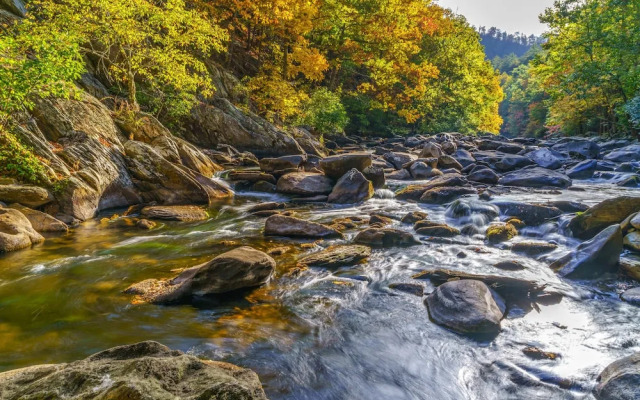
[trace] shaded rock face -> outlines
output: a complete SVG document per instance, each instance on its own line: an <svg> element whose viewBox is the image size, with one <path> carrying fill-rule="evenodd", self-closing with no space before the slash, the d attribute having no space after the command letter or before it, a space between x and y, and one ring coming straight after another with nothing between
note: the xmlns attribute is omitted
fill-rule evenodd
<svg viewBox="0 0 640 400"><path fill-rule="evenodd" d="M371 254L371 250L369 247L360 245L347 245L345 246L333 246L319 252L301 258L298 262L303 265L311 267L334 268L345 266L354 265L368 258Z"/></svg>
<svg viewBox="0 0 640 400"><path fill-rule="evenodd" d="M497 173L492 170L488 168L481 168L476 170L474 169L467 177L468 180L474 182L485 183L490 184L494 184L498 183L499 179L500 179Z"/></svg>
<svg viewBox="0 0 640 400"><path fill-rule="evenodd" d="M126 399L137 400L160 399L232 399L267 400L258 377L253 371L230 364L205 360L173 350L159 343L150 341L109 349L91 356L86 359L65 364L52 364L36 366L0 373L0 397L7 400L68 398L79 399Z"/></svg>
<svg viewBox="0 0 640 400"><path fill-rule="evenodd" d="M620 226L616 224L605 229L592 239L579 245L575 250L553 263L550 267L558 272L562 276L570 278L579 279L597 278L603 274L614 271L618 264L623 245L623 241L622 232Z"/></svg>
<svg viewBox="0 0 640 400"><path fill-rule="evenodd" d="M154 219L167 220L186 222L193 222L207 219L209 214L203 209L196 206L150 206L142 208L141 215L146 218Z"/></svg>
<svg viewBox="0 0 640 400"><path fill-rule="evenodd" d="M514 186L533 187L537 188L544 187L552 187L565 188L571 186L571 179L567 176L561 173L538 167L537 167L518 170L505 175L499 180L499 184L507 186Z"/></svg>
<svg viewBox="0 0 640 400"><path fill-rule="evenodd" d="M597 379L598 384L594 391L595 397L599 400L637 400L640 396L640 353L639 352L614 362L606 367L602 372Z"/></svg>
<svg viewBox="0 0 640 400"><path fill-rule="evenodd" d="M436 323L460 333L497 333L500 329L500 322L505 312L504 301L498 295L494 293L482 282L474 280L459 280L445 283L440 286L432 293L428 295L425 302L428 308L431 319ZM497 303L495 297L499 299Z"/></svg>
<svg viewBox="0 0 640 400"><path fill-rule="evenodd" d="M395 229L387 228L370 228L361 232L354 238L354 242L357 243L375 247L383 247L406 246L421 244L411 233Z"/></svg>
<svg viewBox="0 0 640 400"><path fill-rule="evenodd" d="M354 168L353 168L338 180L328 198L328 202L342 204L353 204L368 200L373 197L374 191L373 185L361 172Z"/></svg>
<svg viewBox="0 0 640 400"><path fill-rule="evenodd" d="M186 300L194 296L205 296L226 293L241 289L259 286L267 282L270 278L275 269L276 263L271 257L264 253L250 247L244 246L219 255L210 261L201 265L186 269L176 277L170 280L149 279L133 285L126 289L124 293L136 295L144 301L156 304L169 304Z"/></svg>
<svg viewBox="0 0 640 400"><path fill-rule="evenodd" d="M221 144L230 145L241 151L249 151L260 157L289 155L294 154L304 154L304 150L300 146L295 139L256 115L245 113L237 108L226 99L216 99L213 105L203 104L193 110L191 118L190 128L185 131L184 138L197 145L207 148L215 148Z"/></svg>
<svg viewBox="0 0 640 400"><path fill-rule="evenodd" d="M618 224L625 220L628 216L636 212L640 211L640 198L634 197L621 196L613 199L606 200L592 207L583 213L573 218L569 223L568 227L576 238L584 239L590 239L605 228L613 224Z"/></svg>
<svg viewBox="0 0 640 400"><path fill-rule="evenodd" d="M349 153L332 156L322 159L319 164L322 169L327 176L334 179L339 179L352 169L362 172L372 164L372 156L368 153L359 152L355 153Z"/></svg>
<svg viewBox="0 0 640 400"><path fill-rule="evenodd" d="M365 177L372 182L374 189L378 189L384 187L386 183L385 175L383 168L371 166L366 168L362 172Z"/></svg>
<svg viewBox="0 0 640 400"><path fill-rule="evenodd" d="M329 178L322 174L302 172L294 172L281 176L277 183L277 191L281 193L299 195L311 196L331 193L333 186L333 181Z"/></svg>
<svg viewBox="0 0 640 400"><path fill-rule="evenodd" d="M18 210L4 208L0 208L0 252L8 252L26 248L34 244L43 242L44 238L37 232L33 228L29 220Z"/></svg>
<svg viewBox="0 0 640 400"><path fill-rule="evenodd" d="M342 234L336 230L330 227L325 225L288 216L278 215L274 215L267 218L265 224L264 235L269 236L300 237L301 238L342 238Z"/></svg>
<svg viewBox="0 0 640 400"><path fill-rule="evenodd" d="M0 185L0 201L7 203L18 203L28 207L39 207L53 201L54 199L53 195L47 190L43 188L35 186L27 185L9 184L11 185Z"/></svg>
<svg viewBox="0 0 640 400"><path fill-rule="evenodd" d="M592 177L598 166L598 162L595 160L585 160L570 168L566 172L569 177L573 179L588 179Z"/></svg>

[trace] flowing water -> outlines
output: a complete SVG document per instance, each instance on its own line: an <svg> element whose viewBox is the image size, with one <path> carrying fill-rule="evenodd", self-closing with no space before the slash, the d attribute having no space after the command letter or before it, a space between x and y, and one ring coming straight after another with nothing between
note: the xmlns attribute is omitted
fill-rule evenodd
<svg viewBox="0 0 640 400"><path fill-rule="evenodd" d="M619 301L619 293L634 284L614 276L594 282L560 280L547 266L550 260L578 245L562 233L563 220L524 230L515 240L542 240L558 242L559 250L537 261L497 247L486 247L480 238L461 237L452 243L426 243L420 246L374 250L368 263L331 271L317 268L293 274L296 256L321 249L325 242L308 249L299 241L262 237L264 219L249 216L245 210L261 201L287 201L275 195L239 193L234 200L211 208L209 221L191 224L166 222L153 231L140 231L121 218L86 222L67 235L50 237L34 249L0 255L0 371L36 364L71 361L110 347L145 340L155 340L202 357L227 361L256 370L270 399L563 399L588 398L596 377L606 364L640 349L638 330L640 308ZM511 309L499 335L493 339L464 337L430 322L423 298L388 288L391 283L420 283L428 293L434 288L429 282L410 278L424 269L447 268L476 273L502 273L491 266L499 261L515 259L525 264L528 270L506 274L545 282L566 296L559 304L538 305L538 309ZM202 263L240 243L264 250L280 246L293 246L291 251L275 258L278 264L277 274L267 286L237 295L199 301L192 305L164 306L131 303L132 298L121 291L131 284L146 279L173 276L176 270ZM295 208L300 217L325 223L337 217L382 213L400 218L410 211L426 209L432 218L459 227L466 221L447 218L444 207L409 204L395 200L390 191L379 191L374 199L356 207L306 205ZM573 200L591 204L623 194L640 196L640 192L599 182L581 182L584 191L515 191L495 198L523 201ZM521 350L529 345L562 354L560 359L536 361L527 358ZM346 243L358 232L348 230ZM395 223L395 227L409 231L411 227ZM475 224L487 223L475 217Z"/></svg>

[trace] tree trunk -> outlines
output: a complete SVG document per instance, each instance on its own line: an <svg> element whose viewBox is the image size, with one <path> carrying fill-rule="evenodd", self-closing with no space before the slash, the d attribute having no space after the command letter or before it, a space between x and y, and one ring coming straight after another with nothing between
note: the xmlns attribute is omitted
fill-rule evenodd
<svg viewBox="0 0 640 400"><path fill-rule="evenodd" d="M139 111L140 109L136 96L136 88L135 77L132 73L128 73L128 97L129 103L133 110L135 111Z"/></svg>

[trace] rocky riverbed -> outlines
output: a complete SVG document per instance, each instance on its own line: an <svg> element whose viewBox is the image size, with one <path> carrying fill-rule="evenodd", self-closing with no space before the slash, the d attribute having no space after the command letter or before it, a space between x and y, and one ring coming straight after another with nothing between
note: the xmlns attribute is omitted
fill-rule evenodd
<svg viewBox="0 0 640 400"><path fill-rule="evenodd" d="M640 144L624 140L556 139L547 141L444 134L385 139L341 138L312 154L252 155L225 147L225 152L208 152L179 141L173 142L201 162L194 176L185 160L149 162L135 151L149 148L130 140L124 144L127 170L135 174L134 187L141 204L115 209L97 207L98 217L79 222L90 209L86 202L70 208L60 203L66 198L41 188L9 183L0 185L0 303L0 370L29 369L0 373L0 398L42 395L77 397L127 395L140 400L159 387L157 396L212 398L223 395L248 398L301 399L383 398L404 399L568 398L639 399L638 327L640 312L640 189ZM167 171L180 171L171 185L155 185ZM187 202L186 177L193 179L197 201ZM86 384L65 386L58 383L81 375ZM187 386L192 391L174 392L165 385ZM155 371L150 380L140 371ZM174 201L161 201L172 192Z"/></svg>

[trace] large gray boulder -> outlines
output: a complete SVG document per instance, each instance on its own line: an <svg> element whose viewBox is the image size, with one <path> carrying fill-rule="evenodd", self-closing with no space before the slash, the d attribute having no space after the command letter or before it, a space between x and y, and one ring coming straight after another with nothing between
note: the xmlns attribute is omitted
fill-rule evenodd
<svg viewBox="0 0 640 400"><path fill-rule="evenodd" d="M302 238L341 238L344 236L335 229L326 225L300 219L293 217L281 215L274 215L267 218L265 222L264 235L269 236L299 237Z"/></svg>
<svg viewBox="0 0 640 400"><path fill-rule="evenodd" d="M355 168L353 168L340 178L334 187L328 198L328 202L340 204L353 204L365 201L373 197L374 193L373 185L371 181L367 180L361 172Z"/></svg>
<svg viewBox="0 0 640 400"><path fill-rule="evenodd" d="M590 208L585 212L575 216L570 222L568 226L574 237L585 240L591 238L608 226L621 223L630 215L640 211L640 197L621 196L616 198L606 200Z"/></svg>
<svg viewBox="0 0 640 400"><path fill-rule="evenodd" d="M566 188L572 185L571 179L566 175L559 172L537 167L527 168L514 171L503 176L498 182L500 184L506 186L516 186L540 188L543 187L551 187Z"/></svg>
<svg viewBox="0 0 640 400"><path fill-rule="evenodd" d="M622 148L611 151L610 153L604 156L604 160L616 162L629 162L640 161L640 144L634 144Z"/></svg>
<svg viewBox="0 0 640 400"><path fill-rule="evenodd" d="M260 286L269 280L275 269L276 263L267 253L245 246L224 253L205 263L185 270L173 279L167 280L148 279L133 285L126 289L124 293L136 295L143 301L156 304L167 304L189 299L194 296L203 296L220 294L242 289Z"/></svg>
<svg viewBox="0 0 640 400"><path fill-rule="evenodd" d="M547 148L541 148L527 154L530 159L540 167L554 170L560 168L565 160L565 157L560 153L556 151L551 150Z"/></svg>
<svg viewBox="0 0 640 400"><path fill-rule="evenodd" d="M231 364L206 360L171 349L157 342L148 341L112 348L95 354L85 359L64 364L50 364L34 366L0 373L0 398L7 400L39 399L120 399L141 400L164 399L224 399L267 400L258 377L253 371L241 368Z"/></svg>
<svg viewBox="0 0 640 400"><path fill-rule="evenodd" d="M333 181L329 178L322 174L306 172L292 172L280 177L277 183L277 191L281 193L297 195L312 196L332 193L333 185Z"/></svg>
<svg viewBox="0 0 640 400"><path fill-rule="evenodd" d="M597 143L591 140L574 138L572 139L567 139L562 143L552 146L552 150L562 153L565 153L573 157L591 159L597 159L600 154L600 149Z"/></svg>
<svg viewBox="0 0 640 400"><path fill-rule="evenodd" d="M597 379L598 383L594 391L595 397L599 400L635 400L640 399L640 352L616 361L607 366L601 373Z"/></svg>
<svg viewBox="0 0 640 400"><path fill-rule="evenodd" d="M355 152L353 153L347 153L328 157L320 160L319 165L327 176L334 179L339 179L352 169L355 169L362 172L373 163L371 154L364 152Z"/></svg>
<svg viewBox="0 0 640 400"><path fill-rule="evenodd" d="M18 210L6 208L0 208L0 253L13 251L30 247L31 245L43 242L44 238L37 232L33 228L29 220Z"/></svg>
<svg viewBox="0 0 640 400"><path fill-rule="evenodd" d="M572 179L588 179L592 177L598 166L598 162L595 160L586 160L577 164L570 168L566 171L567 175Z"/></svg>
<svg viewBox="0 0 640 400"><path fill-rule="evenodd" d="M562 276L570 278L581 279L597 278L603 274L614 271L617 267L623 247L623 238L620 226L616 224L605 229L592 239L579 245L575 250L553 263L550 267L555 270Z"/></svg>
<svg viewBox="0 0 640 400"><path fill-rule="evenodd" d="M485 283L475 280L458 280L445 283L439 286L434 292L427 296L425 303L428 308L431 319L436 323L460 333L497 333L500 329L500 322L505 312L504 302L497 293L492 292Z"/></svg>
<svg viewBox="0 0 640 400"><path fill-rule="evenodd" d="M503 215L507 217L513 217L518 219L529 225L539 225L545 222L556 218L563 214L559 208L543 204L533 204L511 201L497 201L492 204L498 207Z"/></svg>

